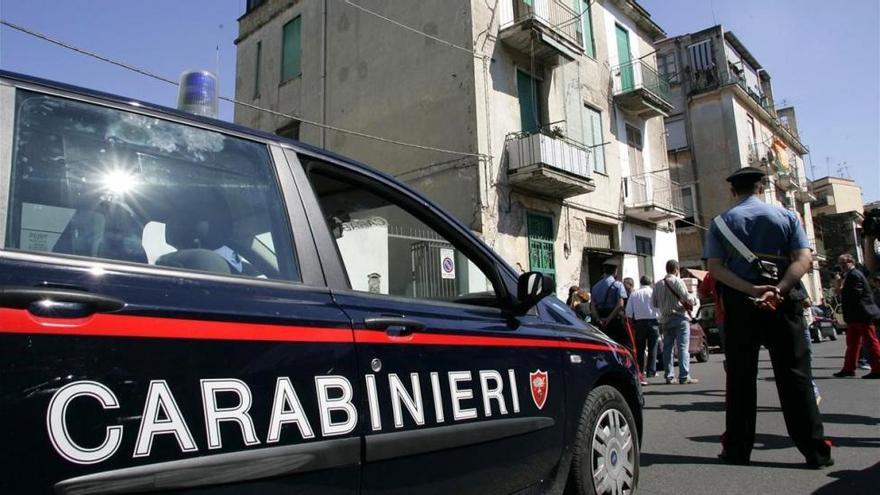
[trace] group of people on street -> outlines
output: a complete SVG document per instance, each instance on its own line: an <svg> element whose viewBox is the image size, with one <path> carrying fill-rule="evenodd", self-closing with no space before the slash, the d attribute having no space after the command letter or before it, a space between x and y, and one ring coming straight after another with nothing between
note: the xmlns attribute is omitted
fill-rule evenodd
<svg viewBox="0 0 880 495"><path fill-rule="evenodd" d="M647 378L656 376L657 349L662 337L662 363L666 384L673 383L676 379L673 368L674 353L676 349L679 363L678 383L685 384L698 383L697 379L691 376L689 370L689 350L691 313L697 301L679 276L679 263L675 260L669 260L666 265L666 276L655 284L646 276L641 276L639 289L634 289L634 280L627 278L622 281L617 280L618 266L609 263L603 266L604 277L593 285L589 293L577 287L570 288L568 304L578 316L592 322L614 340L632 351L640 369L642 386L648 384Z"/></svg>

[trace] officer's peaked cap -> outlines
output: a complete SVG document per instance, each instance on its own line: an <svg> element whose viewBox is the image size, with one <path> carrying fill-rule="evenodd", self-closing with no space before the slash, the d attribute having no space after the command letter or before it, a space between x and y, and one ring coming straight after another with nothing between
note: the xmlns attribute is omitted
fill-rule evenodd
<svg viewBox="0 0 880 495"><path fill-rule="evenodd" d="M765 172L757 168L749 166L750 167L745 167L738 170L729 175L726 180L733 184L752 184L761 180L766 176Z"/></svg>

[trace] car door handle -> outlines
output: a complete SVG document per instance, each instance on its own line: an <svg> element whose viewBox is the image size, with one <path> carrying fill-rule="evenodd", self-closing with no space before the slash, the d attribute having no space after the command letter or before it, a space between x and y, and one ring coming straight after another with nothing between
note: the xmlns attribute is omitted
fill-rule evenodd
<svg viewBox="0 0 880 495"><path fill-rule="evenodd" d="M423 330L426 326L424 323L414 319L398 316L378 316L374 317L368 317L364 319L364 324L365 328L375 330L385 330L388 335L396 337L408 336L414 332Z"/></svg>
<svg viewBox="0 0 880 495"><path fill-rule="evenodd" d="M81 318L97 313L103 313L117 311L125 307L125 301L99 294L76 290L54 288L28 287L9 287L0 289L0 307L19 309L24 309L37 316L51 318Z"/></svg>

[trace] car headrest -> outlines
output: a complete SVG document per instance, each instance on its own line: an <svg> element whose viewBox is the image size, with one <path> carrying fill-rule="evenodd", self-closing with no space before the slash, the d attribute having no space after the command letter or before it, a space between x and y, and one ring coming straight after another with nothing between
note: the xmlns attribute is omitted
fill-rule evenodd
<svg viewBox="0 0 880 495"><path fill-rule="evenodd" d="M219 195L207 193L206 191L194 191L189 197L179 204L175 205L174 212L165 220L165 242L179 250L190 249L216 249L230 242L232 234L232 219L227 205Z"/></svg>

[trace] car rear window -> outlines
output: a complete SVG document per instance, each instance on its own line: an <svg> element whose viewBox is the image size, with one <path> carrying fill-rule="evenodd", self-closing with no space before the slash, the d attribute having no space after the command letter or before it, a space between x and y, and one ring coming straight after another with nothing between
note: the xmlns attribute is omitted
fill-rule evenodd
<svg viewBox="0 0 880 495"><path fill-rule="evenodd" d="M284 207L267 148L263 144L165 120L78 101L19 90L17 94L11 195L5 248L25 251L69 255L224 274L297 281L299 276Z"/></svg>

